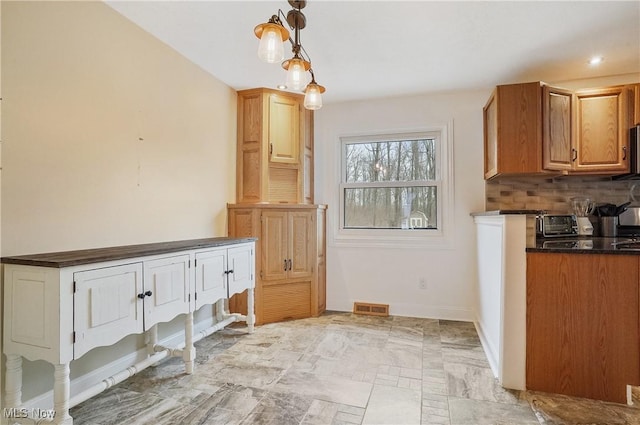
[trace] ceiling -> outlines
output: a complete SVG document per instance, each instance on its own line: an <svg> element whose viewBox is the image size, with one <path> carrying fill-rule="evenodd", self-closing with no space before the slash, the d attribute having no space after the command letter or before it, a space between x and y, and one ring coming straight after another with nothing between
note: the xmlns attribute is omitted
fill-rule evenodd
<svg viewBox="0 0 640 425"><path fill-rule="evenodd" d="M317 82L327 88L324 98L325 103L403 95L490 88L494 85L538 80L553 82L635 73L640 73L640 1L509 1L345 1L309 0L303 11L307 19L307 27L301 31L301 43L311 57ZM231 87L238 90L255 87L274 87L284 82L285 74L280 65L263 63L257 57L258 40L253 33L254 26L267 21L279 8L286 14L290 7L287 1L236 1L108 1L107 4ZM589 66L588 61L592 55L602 55L605 60L598 66Z"/></svg>

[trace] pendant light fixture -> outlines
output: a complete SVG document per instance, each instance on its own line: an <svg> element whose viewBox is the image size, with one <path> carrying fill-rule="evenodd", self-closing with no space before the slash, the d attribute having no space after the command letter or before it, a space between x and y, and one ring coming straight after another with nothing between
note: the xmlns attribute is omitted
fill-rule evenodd
<svg viewBox="0 0 640 425"><path fill-rule="evenodd" d="M321 94L325 92L325 87L322 86L316 83L314 76L313 70L310 69L310 71L312 78L311 82L307 86L305 90L304 105L305 109L316 110L322 108L322 99Z"/></svg>
<svg viewBox="0 0 640 425"><path fill-rule="evenodd" d="M286 84L287 89L305 92L304 106L308 109L319 109L322 105L321 95L326 89L317 84L311 66L311 61L306 51L300 42L300 30L306 27L306 17L301 11L306 5L306 0L287 0L293 9L288 12L286 18L280 9L277 15L273 15L267 23L260 24L254 28L254 33L260 40L258 55L260 59L268 63L275 63L280 61L284 58L283 43L288 39L292 47L293 58L283 61L281 66L287 71ZM284 27L282 17L294 33L294 41L290 38L289 31ZM309 79L307 72L311 73L311 82L307 83Z"/></svg>

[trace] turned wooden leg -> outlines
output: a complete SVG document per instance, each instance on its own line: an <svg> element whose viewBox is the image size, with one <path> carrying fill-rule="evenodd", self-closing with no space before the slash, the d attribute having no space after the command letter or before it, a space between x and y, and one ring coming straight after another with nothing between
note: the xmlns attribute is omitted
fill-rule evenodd
<svg viewBox="0 0 640 425"><path fill-rule="evenodd" d="M22 395L21 391L22 387L22 357L19 355L7 354L5 385L5 407L10 408L17 408L21 407L22 401Z"/></svg>
<svg viewBox="0 0 640 425"><path fill-rule="evenodd" d="M254 331L255 318L254 311L254 288L250 287L247 291L247 310L246 321L248 328L248 333L253 333Z"/></svg>
<svg viewBox="0 0 640 425"><path fill-rule="evenodd" d="M185 347L183 351L183 359L185 363L186 374L192 374L194 371L194 362L196 354L195 348L193 342L193 312L189 312L186 317L185 322Z"/></svg>
<svg viewBox="0 0 640 425"><path fill-rule="evenodd" d="M150 329L145 332L145 339L147 350L148 357L156 353L155 347L158 343L158 334L157 325L153 325ZM149 366L154 367L160 363L155 363Z"/></svg>
<svg viewBox="0 0 640 425"><path fill-rule="evenodd" d="M55 412L54 423L62 425L73 425L73 418L69 415L70 385L70 379L69 374L70 372L69 363L59 364L54 366L54 408Z"/></svg>

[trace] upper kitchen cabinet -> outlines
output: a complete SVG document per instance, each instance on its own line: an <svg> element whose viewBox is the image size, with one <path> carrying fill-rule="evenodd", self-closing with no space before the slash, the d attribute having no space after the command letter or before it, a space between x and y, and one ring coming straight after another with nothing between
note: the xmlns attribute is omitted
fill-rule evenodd
<svg viewBox="0 0 640 425"><path fill-rule="evenodd" d="M540 82L497 86L484 109L485 180L497 176L574 174L618 174L628 172L629 162L628 131L634 120L640 121L640 84L574 91L552 87Z"/></svg>
<svg viewBox="0 0 640 425"><path fill-rule="evenodd" d="M541 86L539 82L497 86L484 108L485 180L500 175L517 175L542 173L542 154L541 119L542 109Z"/></svg>
<svg viewBox="0 0 640 425"><path fill-rule="evenodd" d="M264 88L238 91L237 171L237 203L313 203L313 113L303 108L303 96Z"/></svg>
<svg viewBox="0 0 640 425"><path fill-rule="evenodd" d="M630 123L633 105L629 105L629 98L634 99L634 91L633 86L618 86L609 88L581 91L575 92L575 142L572 154L572 171L607 172L625 172L629 170L628 134Z"/></svg>

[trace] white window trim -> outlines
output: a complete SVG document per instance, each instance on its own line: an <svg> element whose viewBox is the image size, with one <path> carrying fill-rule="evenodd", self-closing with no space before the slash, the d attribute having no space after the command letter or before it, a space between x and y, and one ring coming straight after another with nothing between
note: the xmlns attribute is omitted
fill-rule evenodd
<svg viewBox="0 0 640 425"><path fill-rule="evenodd" d="M454 193L453 142L453 121L443 124L417 129L370 132L339 136L336 145L336 157L340 161L336 168L336 180L338 189L335 198L335 204L339 206L333 212L334 224L331 234L330 244L337 246L366 247L403 248L412 247L442 249L453 249ZM344 160L343 143L362 141L376 141L405 140L418 137L425 137L425 133L439 133L440 140L436 149L438 165L437 170L439 183L437 187L438 199L437 209L438 221L438 229L401 230L397 229L344 229L344 202L343 189L351 185L344 182L342 176ZM403 182L389 182L390 186L396 187L405 185ZM372 185L380 186L379 182ZM405 184L411 186L412 182ZM362 183L357 185L362 188Z"/></svg>

